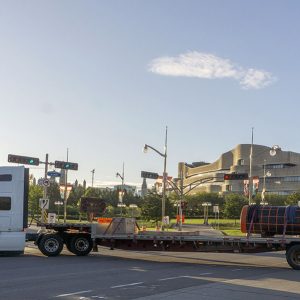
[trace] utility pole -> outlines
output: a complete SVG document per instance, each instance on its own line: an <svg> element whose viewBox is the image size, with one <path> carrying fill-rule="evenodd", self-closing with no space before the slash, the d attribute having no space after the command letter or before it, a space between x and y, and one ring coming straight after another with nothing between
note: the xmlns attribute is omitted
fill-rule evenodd
<svg viewBox="0 0 300 300"><path fill-rule="evenodd" d="M253 131L254 127L251 128L252 130L251 145L250 150L249 171L249 194L248 196L249 204L250 206L252 202L253 186L252 171L252 167L253 151Z"/></svg>
<svg viewBox="0 0 300 300"><path fill-rule="evenodd" d="M67 175L68 171L66 168L65 173L65 182L64 197L64 223L66 223L67 213ZM68 161L68 147L67 149L67 163Z"/></svg>
<svg viewBox="0 0 300 300"><path fill-rule="evenodd" d="M48 163L49 157L48 153L47 155L46 153L45 162L45 168L44 179L47 179L48 166L49 162ZM41 217L42 223L45 223L46 222L45 209L46 208L42 208L42 213L41 211L42 216ZM47 187L44 183L43 190L43 199L47 199Z"/></svg>
<svg viewBox="0 0 300 300"><path fill-rule="evenodd" d="M92 188L94 184L94 179L95 169L94 169L91 171L92 175Z"/></svg>
<svg viewBox="0 0 300 300"><path fill-rule="evenodd" d="M124 206L123 204L124 188L124 161L123 164L122 171L122 175L118 172L116 173L116 177L120 177L122 181L121 184L121 198L119 198L120 205L119 205L121 208L121 217L122 215L122 207Z"/></svg>

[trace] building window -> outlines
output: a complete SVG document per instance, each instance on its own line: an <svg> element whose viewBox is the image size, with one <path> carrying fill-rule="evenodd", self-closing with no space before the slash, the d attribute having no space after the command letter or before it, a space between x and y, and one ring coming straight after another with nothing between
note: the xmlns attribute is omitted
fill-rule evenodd
<svg viewBox="0 0 300 300"><path fill-rule="evenodd" d="M284 164L267 164L266 167L268 169L277 169L288 168L296 166L294 165L296 164L286 163Z"/></svg>
<svg viewBox="0 0 300 300"><path fill-rule="evenodd" d="M239 159L238 161L238 165L241 166L243 166L245 163L244 159Z"/></svg>
<svg viewBox="0 0 300 300"><path fill-rule="evenodd" d="M8 211L6 210L11 210L11 198L9 197L0 197L0 212L1 210Z"/></svg>

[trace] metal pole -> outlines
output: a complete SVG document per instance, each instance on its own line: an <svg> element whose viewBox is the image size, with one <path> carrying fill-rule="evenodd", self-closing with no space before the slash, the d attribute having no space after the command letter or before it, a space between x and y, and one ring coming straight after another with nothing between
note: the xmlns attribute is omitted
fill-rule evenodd
<svg viewBox="0 0 300 300"><path fill-rule="evenodd" d="M64 198L64 223L66 223L67 213L67 174L68 170L65 170L65 183ZM68 147L67 149L67 163L68 161Z"/></svg>
<svg viewBox="0 0 300 300"><path fill-rule="evenodd" d="M180 202L179 209L179 231L182 231L182 218L183 216L182 211L183 195L183 165L185 164L181 163L180 166L180 200L179 204Z"/></svg>
<svg viewBox="0 0 300 300"><path fill-rule="evenodd" d="M262 196L262 200L264 203L265 197L265 193L266 177L266 159L264 159L263 174L264 178L263 176L263 188L261 196Z"/></svg>
<svg viewBox="0 0 300 300"><path fill-rule="evenodd" d="M93 188L94 181L94 177L95 169L94 169L90 172L92 172L92 186Z"/></svg>
<svg viewBox="0 0 300 300"><path fill-rule="evenodd" d="M47 154L46 153L45 164L45 171L44 176L45 180L47 178L48 166L48 159L49 155ZM47 197L47 187L48 186L44 185L43 190L43 199L46 199ZM41 219L43 224L44 223L46 222L45 217L45 210L46 209L42 208L42 214Z"/></svg>
<svg viewBox="0 0 300 300"><path fill-rule="evenodd" d="M253 127L251 128L252 130L251 147L250 148L250 161L249 165L250 163L249 170L249 195L248 199L249 201L249 205L251 205L252 201L253 186L252 179L252 164L253 148L253 130L254 128Z"/></svg>
<svg viewBox="0 0 300 300"><path fill-rule="evenodd" d="M167 175L166 171L167 163L167 131L168 129L166 125L165 139L164 156L164 164L163 179L162 204L162 230L164 230L164 223L165 211L166 193L166 185Z"/></svg>

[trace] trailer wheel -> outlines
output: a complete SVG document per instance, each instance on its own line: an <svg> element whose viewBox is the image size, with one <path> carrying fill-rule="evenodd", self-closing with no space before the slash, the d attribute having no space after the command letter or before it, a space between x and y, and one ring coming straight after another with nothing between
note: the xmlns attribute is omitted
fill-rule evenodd
<svg viewBox="0 0 300 300"><path fill-rule="evenodd" d="M93 243L92 240L89 235L75 235L70 241L70 248L71 252L78 256L83 256L88 255L91 251L93 247Z"/></svg>
<svg viewBox="0 0 300 300"><path fill-rule="evenodd" d="M45 234L40 240L38 244L38 247L41 252L46 256L56 256L60 254L63 248L63 241L61 237L57 234Z"/></svg>
<svg viewBox="0 0 300 300"><path fill-rule="evenodd" d="M292 268L296 270L300 270L300 245L298 244L299 245L294 245L290 247L289 248L286 252L286 258L288 263Z"/></svg>

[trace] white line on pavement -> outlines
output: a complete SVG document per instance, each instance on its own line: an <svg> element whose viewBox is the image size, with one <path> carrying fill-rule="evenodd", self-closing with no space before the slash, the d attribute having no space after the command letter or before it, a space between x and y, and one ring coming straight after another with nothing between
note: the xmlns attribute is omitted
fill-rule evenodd
<svg viewBox="0 0 300 300"><path fill-rule="evenodd" d="M187 276L177 276L176 277L172 277L159 279L157 280L161 281L172 280L182 278L189 277Z"/></svg>
<svg viewBox="0 0 300 300"><path fill-rule="evenodd" d="M80 291L72 293L58 295L55 297L65 297L75 295L81 294L85 293L92 292L92 290L87 290L85 291Z"/></svg>
<svg viewBox="0 0 300 300"><path fill-rule="evenodd" d="M132 286L142 284L145 282L137 282L135 283L128 284L122 285L113 286L110 288L114 289L115 288L119 288L128 286Z"/></svg>

